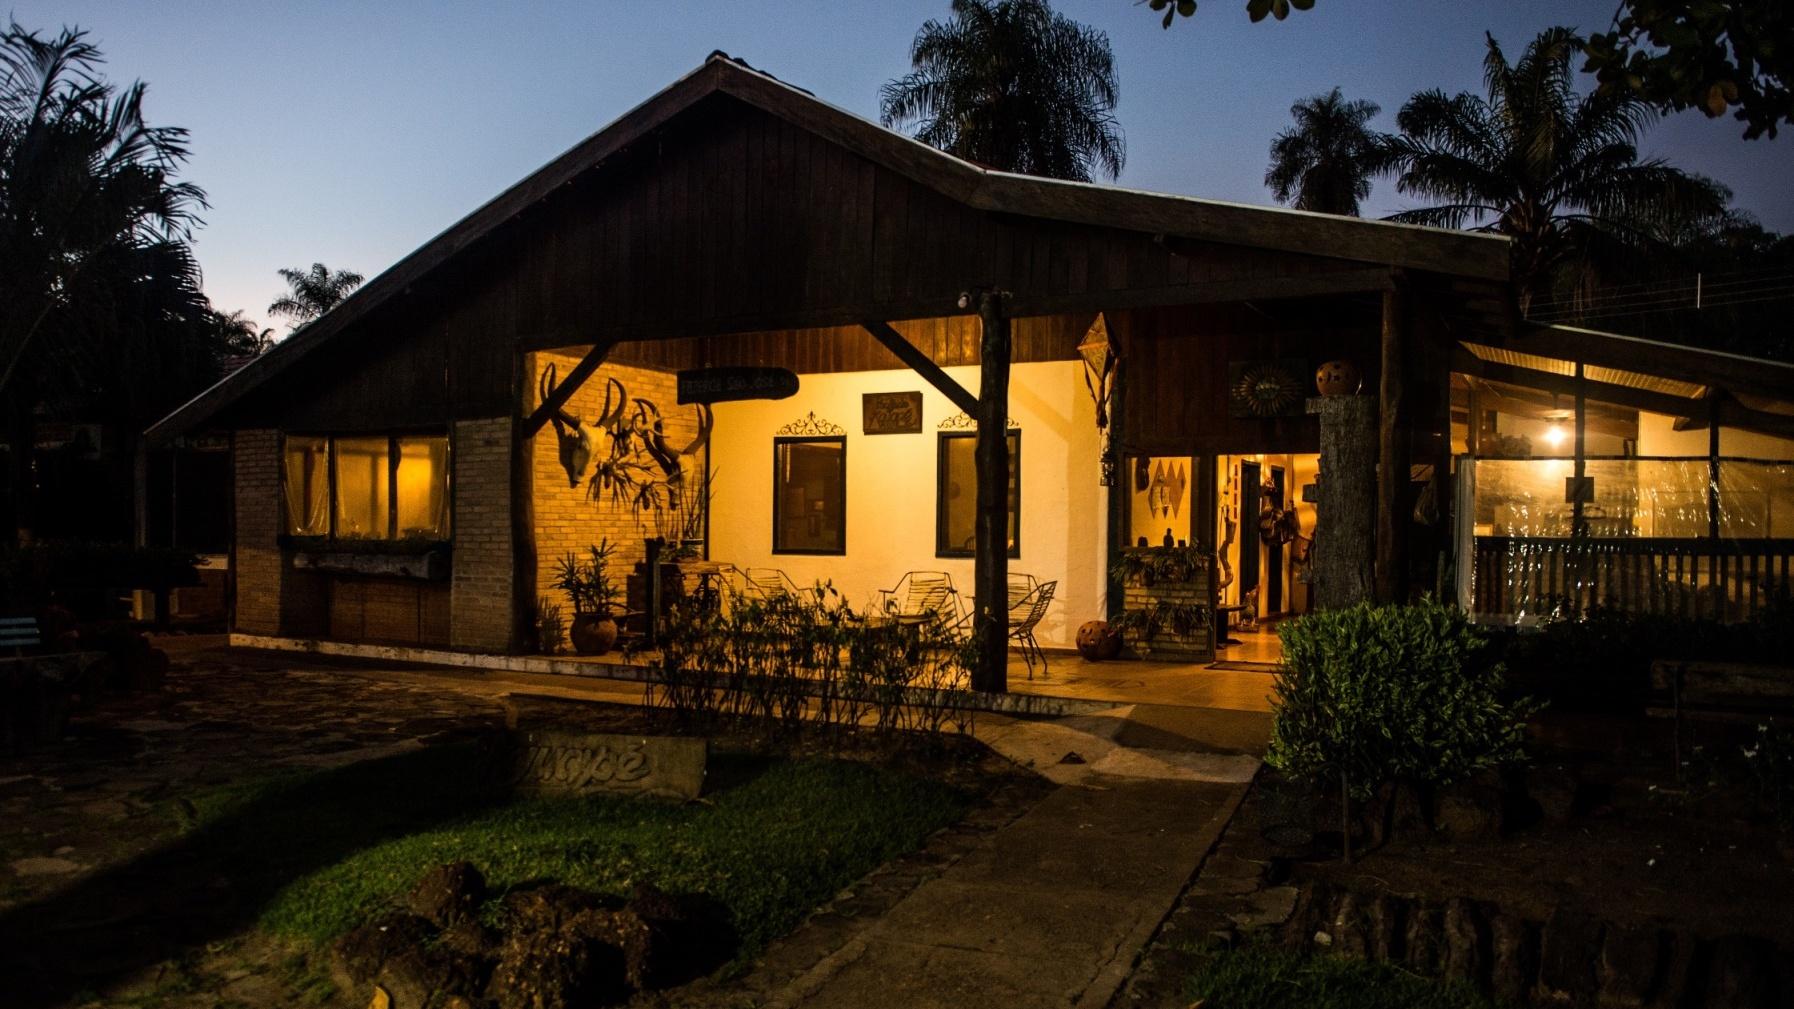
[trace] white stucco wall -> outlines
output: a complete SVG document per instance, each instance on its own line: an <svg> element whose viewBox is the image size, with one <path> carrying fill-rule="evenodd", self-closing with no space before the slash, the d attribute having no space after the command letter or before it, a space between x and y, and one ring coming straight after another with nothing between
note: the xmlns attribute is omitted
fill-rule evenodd
<svg viewBox="0 0 1794 1009"><path fill-rule="evenodd" d="M714 481L710 534L710 558L742 567L778 567L803 586L828 579L856 606L864 606L909 570L945 570L969 597L974 561L935 557L937 444L941 422L960 411L916 374L907 370L802 376L800 393L786 400L717 404L712 445ZM1079 624L1104 614L1106 551L1104 489L1099 486L1099 441L1092 404L1077 361L1012 365L1009 408L1022 433L1020 558L1009 559L1010 570L1059 581L1055 602L1036 634L1043 645L1071 647ZM842 556L774 555L771 550L773 445L777 429L811 413L847 430L846 554ZM862 393L912 391L923 392L923 427L920 434L865 435L862 425ZM979 368L946 369L964 387L977 391Z"/></svg>

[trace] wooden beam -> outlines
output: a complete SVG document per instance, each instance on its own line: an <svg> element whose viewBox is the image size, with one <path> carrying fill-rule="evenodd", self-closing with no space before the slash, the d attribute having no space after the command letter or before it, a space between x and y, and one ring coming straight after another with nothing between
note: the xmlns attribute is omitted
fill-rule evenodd
<svg viewBox="0 0 1794 1009"><path fill-rule="evenodd" d="M975 447L976 491L974 598L974 633L978 642L977 662L971 674L973 689L992 692L1006 692L1008 638L1007 558L1008 554L1008 450L1007 405L1010 364L1010 322L1004 311L1004 291L986 290L974 294L981 322L980 396L975 403L978 427Z"/></svg>
<svg viewBox="0 0 1794 1009"><path fill-rule="evenodd" d="M1527 387L1561 395L1574 396L1576 392L1575 377L1486 361L1459 347L1453 356L1454 370L1504 384ZM1596 401L1678 417L1696 416L1705 411L1705 405L1701 400L1585 379L1587 397Z"/></svg>
<svg viewBox="0 0 1794 1009"><path fill-rule="evenodd" d="M1380 267L1369 269L1349 269L1120 290L1103 290L1058 294L1017 294L1005 308L1011 318L1096 310L1111 311L1124 309L1249 301L1262 301L1343 294L1372 293L1389 289L1392 284L1389 269Z"/></svg>
<svg viewBox="0 0 1794 1009"><path fill-rule="evenodd" d="M862 327L903 362L932 385L968 416L975 418L980 417L980 400L949 375L931 359L886 322L861 322ZM1004 367L1006 372L1008 360L1008 321L1004 319ZM985 338L988 347L988 333Z"/></svg>
<svg viewBox="0 0 1794 1009"><path fill-rule="evenodd" d="M1789 398L1789 388L1794 386L1794 364L1566 326L1535 326L1521 334L1499 341L1499 345L1518 351L1567 360L1581 360L1587 364L1673 378L1687 383L1710 384L1784 401Z"/></svg>
<svg viewBox="0 0 1794 1009"><path fill-rule="evenodd" d="M1410 313L1405 289L1399 286L1383 294L1379 397L1378 506L1375 575L1376 600L1381 603L1405 603L1408 593L1408 544L1411 506L1409 493L1411 465L1408 438L1409 423L1404 371L1409 351Z"/></svg>
<svg viewBox="0 0 1794 1009"><path fill-rule="evenodd" d="M560 411L591 375L602 365L618 341L601 339L593 345L591 349L557 385L522 425L521 437L526 440L534 436L556 413ZM519 391L521 395L527 395L527 387Z"/></svg>

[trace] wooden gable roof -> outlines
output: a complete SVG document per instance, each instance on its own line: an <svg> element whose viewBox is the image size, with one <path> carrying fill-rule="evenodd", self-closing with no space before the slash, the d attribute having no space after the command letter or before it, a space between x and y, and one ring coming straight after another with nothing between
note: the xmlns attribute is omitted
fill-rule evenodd
<svg viewBox="0 0 1794 1009"><path fill-rule="evenodd" d="M1121 291L1161 290L1160 304L1262 295L1267 277L1292 294L1361 290L1385 281L1390 268L1410 268L1502 288L1508 276L1507 241L1489 236L1040 179L981 168L843 111L720 53L697 69L483 206L366 284L342 304L157 424L150 437L169 437L207 422L348 331L391 341L390 329L428 329L441 341L482 342L460 371L491 377L514 350L588 343L597 333L638 340L948 314L959 289L987 282L1015 291L1018 316L1099 308ZM437 346L426 357L453 372L463 356ZM445 396L471 380L448 378ZM314 386L331 379L312 365ZM431 318L416 322L424 300Z"/></svg>

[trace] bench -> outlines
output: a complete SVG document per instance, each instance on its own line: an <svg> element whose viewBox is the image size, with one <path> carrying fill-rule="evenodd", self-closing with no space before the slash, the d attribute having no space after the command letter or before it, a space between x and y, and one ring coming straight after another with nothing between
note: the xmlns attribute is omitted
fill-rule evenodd
<svg viewBox="0 0 1794 1009"><path fill-rule="evenodd" d="M41 634L36 616L16 616L14 617L0 617L0 652L10 649L13 655L22 655L26 649L35 649L41 646Z"/></svg>
<svg viewBox="0 0 1794 1009"><path fill-rule="evenodd" d="M1709 720L1734 720L1759 719L1762 715L1794 711L1794 668L1728 662L1658 659L1651 664L1651 715L1669 714L1674 720L1674 750L1677 767L1682 763L1683 724L1691 713Z"/></svg>

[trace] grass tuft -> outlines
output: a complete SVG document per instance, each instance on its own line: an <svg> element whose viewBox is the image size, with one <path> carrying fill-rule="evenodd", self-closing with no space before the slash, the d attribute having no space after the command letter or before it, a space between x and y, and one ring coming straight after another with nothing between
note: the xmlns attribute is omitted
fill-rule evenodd
<svg viewBox="0 0 1794 1009"><path fill-rule="evenodd" d="M1305 1009L1498 1009L1500 1004L1467 982L1422 977L1389 964L1301 954L1269 947L1251 945L1234 949L1194 946L1181 950L1195 962L1185 980L1183 996L1192 1004L1220 1009L1282 1009L1299 1006Z"/></svg>

